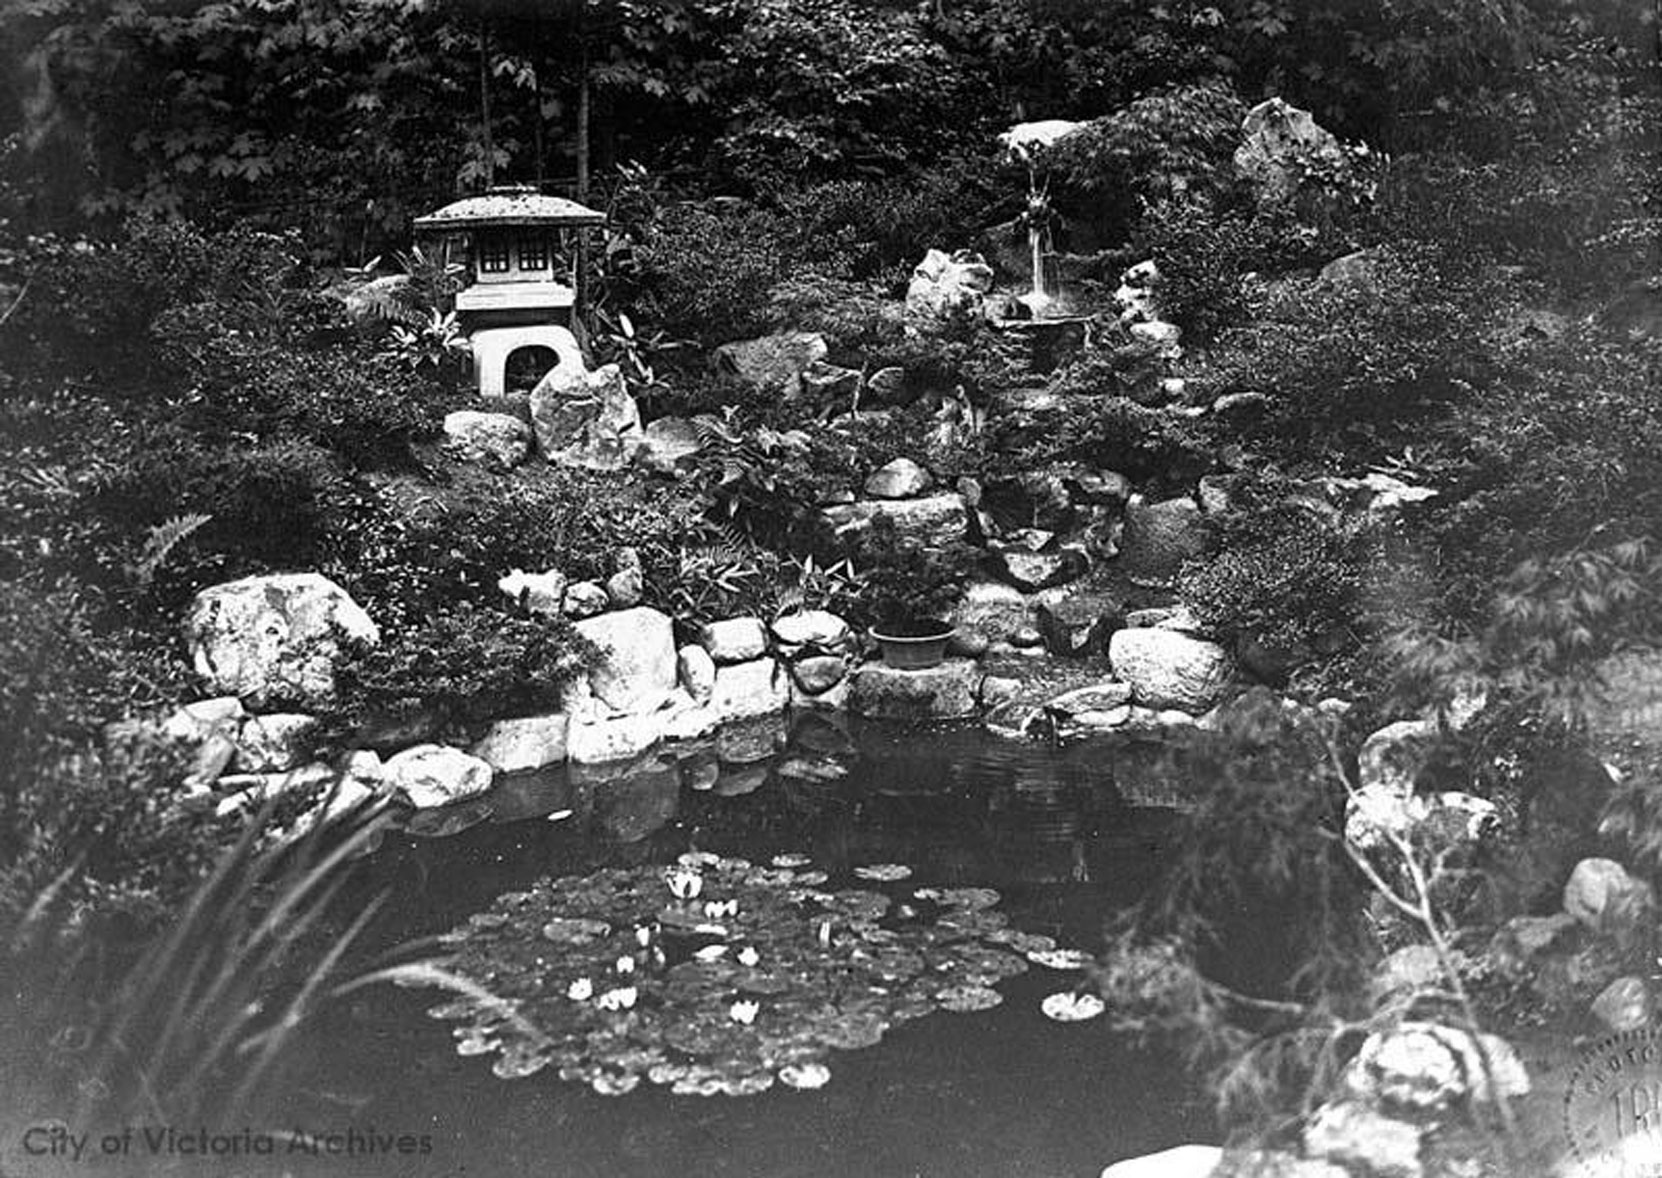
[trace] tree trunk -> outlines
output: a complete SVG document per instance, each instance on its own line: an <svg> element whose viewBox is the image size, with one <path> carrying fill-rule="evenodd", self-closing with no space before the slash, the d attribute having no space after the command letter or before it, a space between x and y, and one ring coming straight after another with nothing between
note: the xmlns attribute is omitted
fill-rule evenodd
<svg viewBox="0 0 1662 1178"><path fill-rule="evenodd" d="M481 17L478 39L480 102L484 159L483 164L484 175L487 189L494 183L494 149L492 137L492 122L489 90L488 23Z"/></svg>
<svg viewBox="0 0 1662 1178"><path fill-rule="evenodd" d="M580 45L579 80L576 138L576 199L581 203L587 199L589 187L590 169L590 138L591 104L592 99L589 74L589 49L586 30L581 30L579 35Z"/></svg>

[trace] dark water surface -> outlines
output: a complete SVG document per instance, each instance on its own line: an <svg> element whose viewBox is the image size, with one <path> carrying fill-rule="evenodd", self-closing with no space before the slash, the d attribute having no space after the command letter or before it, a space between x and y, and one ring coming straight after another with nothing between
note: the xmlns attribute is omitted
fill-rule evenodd
<svg viewBox="0 0 1662 1178"><path fill-rule="evenodd" d="M895 1028L876 1047L832 1053L830 1085L814 1092L776 1088L755 1096L678 1096L649 1083L624 1096L601 1096L548 1070L514 1081L493 1076L490 1056L458 1057L449 1025L425 1016L441 993L385 988L363 994L303 1039L280 1119L307 1130L427 1136L431 1154L289 1159L293 1174L374 1175L721 1176L1010 1178L1095 1175L1108 1161L1208 1136L1206 1105L1170 1057L1115 1037L1104 1020L1060 1025L1041 1015L1039 1001L1079 976L1037 968L999 984L1004 1005L977 1013L936 1013ZM779 851L805 852L842 887L855 865L895 861L914 867L913 885L996 887L1012 927L1094 951L1109 913L1137 899L1160 869L1162 843L1173 832L1170 813L1125 806L1115 785L1116 757L1102 748L1010 744L973 731L848 733L822 720L786 733L767 727L729 734L704 757L640 764L629 773L534 774L504 781L489 804L420 816L415 830L389 838L370 866L369 890L388 889L389 900L374 937L383 944L442 933L539 876L584 875L601 867L670 863L690 848L765 862Z"/></svg>

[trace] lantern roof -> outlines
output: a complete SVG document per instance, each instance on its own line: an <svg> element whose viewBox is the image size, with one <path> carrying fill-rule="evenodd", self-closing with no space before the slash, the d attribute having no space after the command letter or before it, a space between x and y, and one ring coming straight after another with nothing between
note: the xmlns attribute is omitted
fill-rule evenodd
<svg viewBox="0 0 1662 1178"><path fill-rule="evenodd" d="M490 188L485 194L462 199L416 219L413 224L417 231L437 231L504 226L589 226L605 224L607 215L570 200L540 193L532 186L503 186Z"/></svg>

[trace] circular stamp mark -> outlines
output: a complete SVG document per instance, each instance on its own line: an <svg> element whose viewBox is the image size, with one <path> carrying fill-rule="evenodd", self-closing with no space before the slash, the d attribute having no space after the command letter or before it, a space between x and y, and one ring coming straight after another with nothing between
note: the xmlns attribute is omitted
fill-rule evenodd
<svg viewBox="0 0 1662 1178"><path fill-rule="evenodd" d="M1584 1050L1569 1079L1564 1098L1564 1127L1583 1178L1662 1178L1662 1027L1610 1034Z"/></svg>

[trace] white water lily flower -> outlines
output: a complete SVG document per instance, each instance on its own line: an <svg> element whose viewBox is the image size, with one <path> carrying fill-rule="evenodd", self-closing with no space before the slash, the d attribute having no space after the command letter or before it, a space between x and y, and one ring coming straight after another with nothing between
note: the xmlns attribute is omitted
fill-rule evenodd
<svg viewBox="0 0 1662 1178"><path fill-rule="evenodd" d="M1028 951L1025 955L1030 962L1053 970L1082 970L1092 963L1093 959L1090 955L1077 949L1061 948Z"/></svg>
<svg viewBox="0 0 1662 1178"><path fill-rule="evenodd" d="M824 1087L831 1077L830 1069L823 1064L811 1062L807 1063L787 1065L778 1072L780 1082L792 1088L803 1090L812 1090Z"/></svg>
<svg viewBox="0 0 1662 1178"><path fill-rule="evenodd" d="M592 980L587 977L580 977L569 984L567 991L568 998L575 1001L585 1001L593 996L594 988Z"/></svg>
<svg viewBox="0 0 1662 1178"><path fill-rule="evenodd" d="M1084 1021L1101 1015L1105 1009L1104 1001L1097 995L1072 991L1054 993L1043 1000L1041 1007L1044 1014L1055 1021L1064 1022Z"/></svg>
<svg viewBox="0 0 1662 1178"><path fill-rule="evenodd" d="M749 1025L753 1023L760 1009L760 1003L754 1000L741 1000L733 1003L729 1011L729 1015L732 1021L744 1025Z"/></svg>
<svg viewBox="0 0 1662 1178"><path fill-rule="evenodd" d="M630 1009L635 1005L638 997L638 989L634 986L628 986L607 991L599 996L596 1001L598 1006L603 1010L614 1011Z"/></svg>
<svg viewBox="0 0 1662 1178"><path fill-rule="evenodd" d="M753 946L746 946L737 954L737 959L743 966L754 967L759 963L760 957L758 950Z"/></svg>
<svg viewBox="0 0 1662 1178"><path fill-rule="evenodd" d="M677 898L683 900L694 900L701 894L703 886L703 875L697 870L685 867L677 867L666 872L666 882L672 894Z"/></svg>
<svg viewBox="0 0 1662 1178"><path fill-rule="evenodd" d="M707 946L696 951L693 957L703 961L715 961L727 953L728 946L724 944L716 944Z"/></svg>
<svg viewBox="0 0 1662 1178"><path fill-rule="evenodd" d="M650 945L653 937L653 931L651 927L647 925L637 925L634 930L634 936L637 943L640 947L645 948Z"/></svg>
<svg viewBox="0 0 1662 1178"><path fill-rule="evenodd" d="M704 906L705 915L714 920L730 917L737 915L739 906L737 899L730 899L725 901L707 901Z"/></svg>
<svg viewBox="0 0 1662 1178"><path fill-rule="evenodd" d="M617 973L625 975L634 973L636 962L632 956L626 955L618 958L615 965L615 969Z"/></svg>

